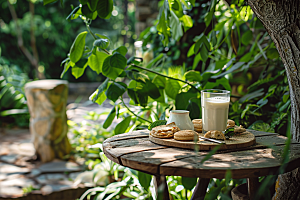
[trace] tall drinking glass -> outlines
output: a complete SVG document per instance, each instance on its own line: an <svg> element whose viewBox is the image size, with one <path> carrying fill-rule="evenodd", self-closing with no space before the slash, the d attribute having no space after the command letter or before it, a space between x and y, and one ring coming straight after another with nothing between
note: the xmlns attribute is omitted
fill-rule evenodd
<svg viewBox="0 0 300 200"><path fill-rule="evenodd" d="M202 120L204 133L211 130L225 131L227 127L228 114L230 98L230 91L225 90L211 89L201 90L201 96L202 116Z"/></svg>

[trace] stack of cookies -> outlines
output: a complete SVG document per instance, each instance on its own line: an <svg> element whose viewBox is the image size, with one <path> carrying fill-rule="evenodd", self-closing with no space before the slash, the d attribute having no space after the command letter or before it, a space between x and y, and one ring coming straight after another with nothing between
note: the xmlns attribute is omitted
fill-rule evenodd
<svg viewBox="0 0 300 200"><path fill-rule="evenodd" d="M171 124L157 126L151 129L150 134L152 136L158 138L166 139L169 138L173 138L173 136L175 140L188 141L197 141L199 137L198 133L192 130L180 130L180 129L174 122L170 123Z"/></svg>
<svg viewBox="0 0 300 200"><path fill-rule="evenodd" d="M193 119L192 121L194 125L194 130L199 133L202 133L202 119Z"/></svg>

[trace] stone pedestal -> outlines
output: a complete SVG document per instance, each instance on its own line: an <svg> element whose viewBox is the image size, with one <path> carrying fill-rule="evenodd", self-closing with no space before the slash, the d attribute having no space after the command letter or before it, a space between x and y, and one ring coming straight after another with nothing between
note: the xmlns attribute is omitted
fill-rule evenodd
<svg viewBox="0 0 300 200"><path fill-rule="evenodd" d="M68 82L61 80L50 80L41 80L30 82L25 85L25 92L28 106L30 114L30 131L32 136L32 140L37 154L43 162L47 162L51 161L55 158L62 159L64 155L68 154L71 150L71 146L68 139L67 134L68 129L67 122L66 108L68 92Z"/></svg>

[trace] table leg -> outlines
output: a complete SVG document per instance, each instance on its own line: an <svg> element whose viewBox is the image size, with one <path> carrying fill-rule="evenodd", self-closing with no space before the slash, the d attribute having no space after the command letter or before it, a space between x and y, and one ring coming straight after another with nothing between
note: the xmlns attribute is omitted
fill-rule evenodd
<svg viewBox="0 0 300 200"><path fill-rule="evenodd" d="M168 189L168 184L167 186L166 178L165 176L155 175L153 180L154 182L155 189L156 193L156 196L158 196L158 190L163 191L162 197L163 195L163 200L170 200Z"/></svg>
<svg viewBox="0 0 300 200"><path fill-rule="evenodd" d="M198 182L196 186L192 196L191 199L192 200L203 200L206 194L207 188L210 181L210 179L206 178L199 178Z"/></svg>
<svg viewBox="0 0 300 200"><path fill-rule="evenodd" d="M248 193L250 200L254 200L254 197L256 193L259 186L259 182L258 177L254 178L247 178L248 188Z"/></svg>

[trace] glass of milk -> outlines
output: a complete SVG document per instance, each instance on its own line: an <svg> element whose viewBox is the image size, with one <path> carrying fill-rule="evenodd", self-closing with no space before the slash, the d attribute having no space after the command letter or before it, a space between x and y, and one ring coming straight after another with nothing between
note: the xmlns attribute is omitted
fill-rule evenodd
<svg viewBox="0 0 300 200"><path fill-rule="evenodd" d="M230 91L225 90L213 89L207 89L201 91L201 97L202 115L203 131L204 133L208 131L213 130L225 131L227 127L228 114L230 98Z"/></svg>

